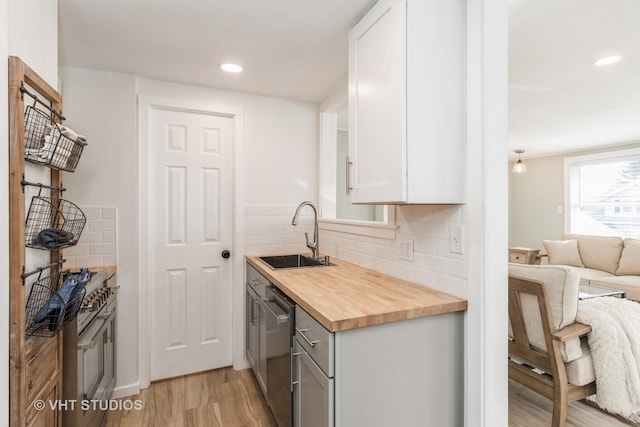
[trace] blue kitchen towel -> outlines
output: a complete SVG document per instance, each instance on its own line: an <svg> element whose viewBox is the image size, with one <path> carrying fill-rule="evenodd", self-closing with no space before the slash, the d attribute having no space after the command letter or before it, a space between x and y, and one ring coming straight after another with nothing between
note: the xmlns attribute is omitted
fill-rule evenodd
<svg viewBox="0 0 640 427"><path fill-rule="evenodd" d="M61 309L70 301L75 288L78 286L79 280L79 275L75 274L67 276L62 286L58 292L53 294L45 305L39 310L34 319L35 323L40 323L44 321L48 315L54 316L57 310L57 322L61 321L59 316L65 312Z"/></svg>
<svg viewBox="0 0 640 427"><path fill-rule="evenodd" d="M68 302L72 301L79 295L80 295L85 286L88 284L91 278L91 273L88 268L83 268L77 276L78 283L73 289Z"/></svg>

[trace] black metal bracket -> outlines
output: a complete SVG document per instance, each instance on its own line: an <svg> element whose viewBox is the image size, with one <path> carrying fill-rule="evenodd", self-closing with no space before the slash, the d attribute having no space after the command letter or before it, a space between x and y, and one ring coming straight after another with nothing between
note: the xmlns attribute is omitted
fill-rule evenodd
<svg viewBox="0 0 640 427"><path fill-rule="evenodd" d="M52 108L44 102L36 95L34 94L24 87L24 81L21 85L20 89L20 93L29 95L30 97L34 99L34 101L38 103L48 110L50 112L56 116L62 121L66 120L66 119L62 114L62 112L58 112Z"/></svg>
<svg viewBox="0 0 640 427"><path fill-rule="evenodd" d="M59 260L42 267L39 267L32 271L27 273L25 273L25 268L24 264L22 268L23 274L22 272L21 277L23 282L23 286L24 286L26 278L35 274L41 273L43 271L47 269L49 269L53 267L62 265L67 260L63 258L60 258Z"/></svg>
<svg viewBox="0 0 640 427"><path fill-rule="evenodd" d="M62 186L53 186L40 183L33 183L25 180L24 173L21 182L21 184L23 188L23 193L24 191L24 187L27 186L31 186L38 187L41 189L45 188L57 191L61 193L67 190L66 188L61 185Z"/></svg>

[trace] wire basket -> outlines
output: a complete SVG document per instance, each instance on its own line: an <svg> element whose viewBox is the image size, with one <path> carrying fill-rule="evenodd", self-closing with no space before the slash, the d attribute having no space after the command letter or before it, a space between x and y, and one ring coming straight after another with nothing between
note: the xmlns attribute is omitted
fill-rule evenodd
<svg viewBox="0 0 640 427"><path fill-rule="evenodd" d="M86 217L78 206L66 200L57 198L38 196L34 196L31 201L30 207L27 215L25 231L26 246L31 248L48 250L52 251L62 249L76 245L86 223Z"/></svg>
<svg viewBox="0 0 640 427"><path fill-rule="evenodd" d="M52 337L66 325L76 317L82 305L85 293L85 289L83 289L67 301L60 293L55 290L59 287L62 276L61 271L40 279L33 283L31 289L27 302L26 309L26 336Z"/></svg>
<svg viewBox="0 0 640 427"><path fill-rule="evenodd" d="M86 143L78 140L74 140L63 134L64 128L58 124L52 121L49 115L33 106L27 106L25 114L25 160L33 163L46 165L52 168L69 172L74 172L81 156Z"/></svg>

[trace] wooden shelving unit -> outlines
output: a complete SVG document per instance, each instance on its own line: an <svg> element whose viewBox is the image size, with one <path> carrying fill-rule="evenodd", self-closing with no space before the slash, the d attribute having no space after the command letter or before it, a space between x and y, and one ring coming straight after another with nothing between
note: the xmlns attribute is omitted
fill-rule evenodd
<svg viewBox="0 0 640 427"><path fill-rule="evenodd" d="M62 332L48 338L25 336L26 322L25 316L26 292L23 276L26 263L25 226L26 210L25 206L26 200L23 184L25 173L25 145L24 136L25 104L21 90L24 85L35 91L39 98L48 102L53 110L60 112L62 108L62 96L36 73L17 57L9 57L9 181L10 305L10 409L9 418L11 427L35 426L58 427L62 425L61 411L51 409L49 402L53 404L62 398ZM50 169L50 186L62 187L62 172ZM51 262L60 260L60 251L51 251ZM51 190L53 195L61 196L60 190ZM44 407L39 410L38 400L44 401ZM53 272L60 267L52 267Z"/></svg>

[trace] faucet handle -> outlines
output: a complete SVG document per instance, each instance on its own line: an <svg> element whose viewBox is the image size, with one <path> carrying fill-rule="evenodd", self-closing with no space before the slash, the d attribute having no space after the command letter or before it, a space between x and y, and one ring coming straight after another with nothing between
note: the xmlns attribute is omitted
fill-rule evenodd
<svg viewBox="0 0 640 427"><path fill-rule="evenodd" d="M308 232L303 233L305 234L305 235L307 246L311 245L315 245L316 244L315 240L314 242L311 242L309 241Z"/></svg>

